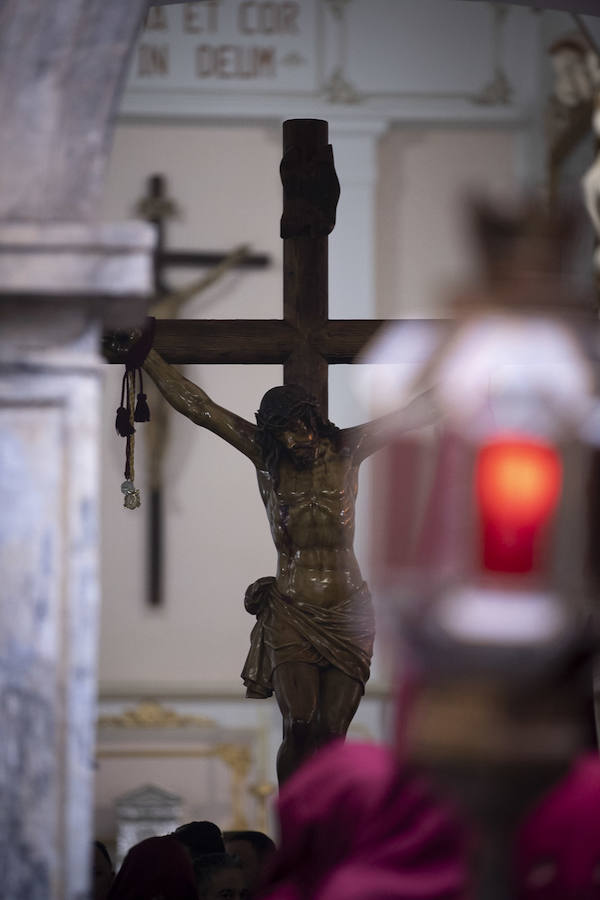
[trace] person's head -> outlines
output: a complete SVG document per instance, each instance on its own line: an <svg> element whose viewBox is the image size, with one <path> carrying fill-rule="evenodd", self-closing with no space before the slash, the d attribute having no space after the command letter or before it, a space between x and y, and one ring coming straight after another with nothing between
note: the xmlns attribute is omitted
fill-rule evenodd
<svg viewBox="0 0 600 900"><path fill-rule="evenodd" d="M200 856L211 854L225 854L225 846L220 829L214 822L206 821L194 821L178 827L171 836L185 846L189 852L193 860Z"/></svg>
<svg viewBox="0 0 600 900"><path fill-rule="evenodd" d="M150 837L132 847L127 854L108 894L108 900L186 900L198 900L195 874L190 854L182 844L170 836Z"/></svg>
<svg viewBox="0 0 600 900"><path fill-rule="evenodd" d="M227 853L215 853L196 858L194 863L199 900L246 900L249 896L240 862Z"/></svg>
<svg viewBox="0 0 600 900"><path fill-rule="evenodd" d="M276 474L281 454L285 452L299 469L310 466L316 459L320 437L326 437L335 441L339 429L330 422L322 419L316 401L300 385L285 385L273 388L266 392L262 399L256 418L258 429L258 438L268 470L272 475Z"/></svg>
<svg viewBox="0 0 600 900"><path fill-rule="evenodd" d="M240 830L236 831L226 831L223 835L227 852L228 853L239 858L247 887L251 894L256 891L260 881L261 872L276 848L275 844L272 839L262 832L250 830Z"/></svg>
<svg viewBox="0 0 600 900"><path fill-rule="evenodd" d="M95 840L92 846L92 896L93 900L105 900L115 877L115 873L111 858L106 847L101 841Z"/></svg>

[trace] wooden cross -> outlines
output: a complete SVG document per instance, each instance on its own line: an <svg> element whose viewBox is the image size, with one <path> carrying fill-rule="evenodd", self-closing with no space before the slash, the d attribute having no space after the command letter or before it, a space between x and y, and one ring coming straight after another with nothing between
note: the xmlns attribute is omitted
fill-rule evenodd
<svg viewBox="0 0 600 900"><path fill-rule="evenodd" d="M171 316L199 289L197 284L181 292L173 292L166 281L165 271L173 267L212 267L212 272L204 281L209 282L227 267L262 268L270 264L270 258L265 254L251 254L240 252L230 254L172 250L166 247L166 220L176 212L176 204L168 196L165 177L157 173L148 178L147 193L138 203L137 212L155 226L156 240L153 258L153 283L156 307L168 304ZM152 418L151 427L155 433L151 448L151 464L148 495L148 556L147 589L148 602L152 606L158 606L162 603L163 585L163 536L162 532L163 510L163 493L162 458L166 441L167 423L167 404L157 391L152 401ZM158 315L158 308L151 308L151 313Z"/></svg>
<svg viewBox="0 0 600 900"><path fill-rule="evenodd" d="M283 318L262 320L160 320L156 322L154 347L167 362L177 364L283 364L285 384L301 384L315 397L325 417L328 409L328 364L352 363L356 356L384 322L380 320L333 320L328 318L328 235L335 221L335 187L337 183L332 161L328 165L328 122L320 120L297 119L284 122L282 173L284 184L284 213L282 219L282 235L284 242L283 278Z"/></svg>

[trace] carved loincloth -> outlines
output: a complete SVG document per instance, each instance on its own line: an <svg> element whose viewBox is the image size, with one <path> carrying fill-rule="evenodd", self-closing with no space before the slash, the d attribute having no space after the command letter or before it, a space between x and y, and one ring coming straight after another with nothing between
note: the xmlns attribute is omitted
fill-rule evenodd
<svg viewBox="0 0 600 900"><path fill-rule="evenodd" d="M323 667L333 666L359 682L364 686L369 677L374 635L374 614L367 583L336 606L325 608L297 599L292 600L281 594L277 588L274 577L265 577L255 582L246 590L245 605L247 610L258 617L250 637L250 649L241 676L248 691L252 691L252 696L269 697L273 692L273 673L277 666L287 662L303 662Z"/></svg>

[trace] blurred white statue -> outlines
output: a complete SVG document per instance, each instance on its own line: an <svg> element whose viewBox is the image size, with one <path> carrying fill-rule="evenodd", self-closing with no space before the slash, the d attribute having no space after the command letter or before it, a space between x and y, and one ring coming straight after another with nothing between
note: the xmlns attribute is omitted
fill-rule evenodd
<svg viewBox="0 0 600 900"><path fill-rule="evenodd" d="M600 150L593 163L582 178L582 186L585 204L595 230L597 239L600 243ZM596 92L594 111L592 119L592 124L596 145L600 147L600 90ZM594 252L594 265L596 272L600 273L600 245Z"/></svg>
<svg viewBox="0 0 600 900"><path fill-rule="evenodd" d="M555 77L554 86L554 95L561 104L567 107L574 107L584 102L589 101L600 88L600 62L597 55L583 35L576 32L561 38L552 45L550 52Z"/></svg>

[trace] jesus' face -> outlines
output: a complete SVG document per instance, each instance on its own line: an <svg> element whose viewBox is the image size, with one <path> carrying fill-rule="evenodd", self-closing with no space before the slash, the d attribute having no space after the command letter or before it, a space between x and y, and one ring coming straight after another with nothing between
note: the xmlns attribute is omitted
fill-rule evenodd
<svg viewBox="0 0 600 900"><path fill-rule="evenodd" d="M275 437L285 448L297 467L302 468L310 466L316 459L318 451L319 440L316 428L309 422L299 418L289 422L286 427L275 432Z"/></svg>

